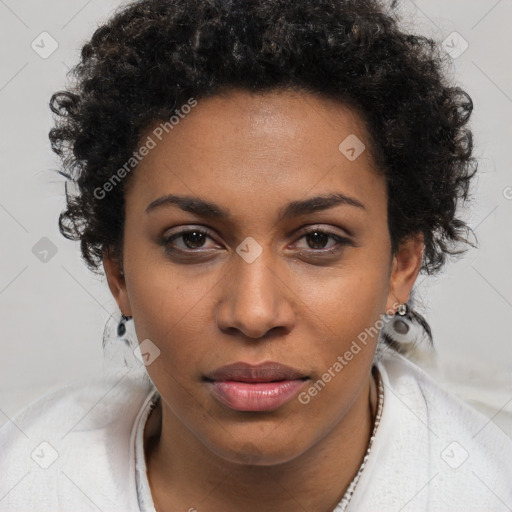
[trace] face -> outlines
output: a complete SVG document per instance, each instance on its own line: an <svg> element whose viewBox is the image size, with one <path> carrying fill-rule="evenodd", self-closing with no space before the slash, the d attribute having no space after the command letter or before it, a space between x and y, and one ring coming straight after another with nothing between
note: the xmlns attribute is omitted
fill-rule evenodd
<svg viewBox="0 0 512 512"><path fill-rule="evenodd" d="M385 180L375 169L363 120L348 106L310 94L285 91L256 94L235 91L200 101L167 134L153 125L141 139L144 143L149 135L157 144L139 164L127 186L122 276L117 262L104 258L109 285L124 314L133 316L138 340L149 340L161 353L146 367L162 398L163 418L201 446L226 460L236 461L256 450L263 465L293 460L340 427L362 400L367 405L367 391L377 338L375 332L384 313L395 311L398 303L407 300L421 262L421 248L417 244L393 257L387 224L387 194ZM273 362L293 368L296 374L287 373L274 364L260 370L243 366ZM214 373L221 367L237 363L233 374ZM339 145L349 136L356 152ZM358 157L362 142L366 147Z"/></svg>

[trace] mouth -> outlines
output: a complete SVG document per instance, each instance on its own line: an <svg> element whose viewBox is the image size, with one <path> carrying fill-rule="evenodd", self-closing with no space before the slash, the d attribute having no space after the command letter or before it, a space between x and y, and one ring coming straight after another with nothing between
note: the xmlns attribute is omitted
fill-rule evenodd
<svg viewBox="0 0 512 512"><path fill-rule="evenodd" d="M304 387L305 383L310 377L297 369L278 363L272 362L262 363L258 365L252 365L242 362L238 362L220 368L205 376L203 380L207 383L214 398L224 405L234 410L241 411L270 411L275 410L289 401Z"/></svg>

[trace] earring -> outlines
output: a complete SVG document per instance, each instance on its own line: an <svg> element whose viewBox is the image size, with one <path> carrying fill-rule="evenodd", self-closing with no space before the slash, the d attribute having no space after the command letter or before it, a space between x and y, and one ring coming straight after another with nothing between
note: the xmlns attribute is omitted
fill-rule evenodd
<svg viewBox="0 0 512 512"><path fill-rule="evenodd" d="M117 330L117 336L120 337L124 336L126 332L126 322L134 317L129 316L125 316L122 312L121 314L121 318L118 325Z"/></svg>
<svg viewBox="0 0 512 512"><path fill-rule="evenodd" d="M387 315L386 319L381 328L380 337L384 344L394 349L400 353L405 354L409 351L414 344L418 333L413 321L413 317L414 313L407 303L400 303L394 314Z"/></svg>
<svg viewBox="0 0 512 512"><path fill-rule="evenodd" d="M400 303L394 315L385 315L386 320L384 322L380 334L380 341L385 345L394 349L404 355L409 355L419 346L433 350L433 342L431 329L427 321L410 306L406 303Z"/></svg>
<svg viewBox="0 0 512 512"><path fill-rule="evenodd" d="M401 335L405 335L409 332L410 328L410 322L405 318L409 311L409 309L406 303L401 303L398 307L395 317L397 315L399 316L393 320L393 328L397 333Z"/></svg>
<svg viewBox="0 0 512 512"><path fill-rule="evenodd" d="M141 363L134 353L134 351L139 345L136 334L133 329L132 331L126 323L133 318L122 313L119 317L119 311L110 315L105 324L103 335L103 355L105 368L112 369L127 369L134 370L140 368Z"/></svg>
<svg viewBox="0 0 512 512"><path fill-rule="evenodd" d="M399 305L397 311L398 314L402 316L406 315L408 311L408 307L406 303L402 303L400 304Z"/></svg>

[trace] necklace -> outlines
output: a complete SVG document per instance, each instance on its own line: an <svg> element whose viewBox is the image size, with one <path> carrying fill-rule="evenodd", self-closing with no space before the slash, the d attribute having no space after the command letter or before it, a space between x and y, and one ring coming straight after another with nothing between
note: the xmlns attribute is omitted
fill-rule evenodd
<svg viewBox="0 0 512 512"><path fill-rule="evenodd" d="M377 412L371 436L365 455L357 473L347 489L343 497L333 512L345 512L349 504L358 482L364 469L366 463L369 457L370 453L376 434L381 419L384 399L384 387L380 374L377 374L378 386L378 397ZM158 510L155 505L155 510L158 512Z"/></svg>
<svg viewBox="0 0 512 512"><path fill-rule="evenodd" d="M333 512L345 512L347 508L363 471L366 463L369 457L370 453L382 415L384 396L384 388L382 380L379 374L378 381L378 403L377 412L374 425L368 446L361 465L356 475L347 489L342 499Z"/></svg>

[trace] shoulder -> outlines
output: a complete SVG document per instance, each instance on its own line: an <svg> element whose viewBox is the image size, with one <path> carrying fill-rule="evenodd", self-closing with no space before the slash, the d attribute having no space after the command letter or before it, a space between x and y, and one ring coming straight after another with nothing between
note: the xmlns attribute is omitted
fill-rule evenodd
<svg viewBox="0 0 512 512"><path fill-rule="evenodd" d="M10 510L89 510L92 503L103 510L131 510L130 505L136 497L135 483L132 478L134 464L132 434L135 419L149 396L155 391L144 367L142 369L114 371L73 382L35 400L25 407L0 428L0 466L3 474L0 484L0 496L5 496L0 504Z"/></svg>
<svg viewBox="0 0 512 512"><path fill-rule="evenodd" d="M505 503L512 506L512 440L488 418L437 384L433 377L399 354L385 351L377 362L385 383L385 401L384 414L388 405L383 434L394 447L384 451L388 456L388 471L397 471L396 465L403 459L403 478L407 480L411 496L423 489L416 499L416 505L423 499L427 510L465 510L500 510ZM406 474L415 470L415 477Z"/></svg>
<svg viewBox="0 0 512 512"><path fill-rule="evenodd" d="M512 450L512 440L488 418L436 382L434 378L415 364L399 354L391 351L382 356L380 363L385 370L390 390L406 405L412 407L424 421L435 427L440 436L445 435L457 435L463 438L468 437L472 440L472 446L483 445L485 452L489 454L496 450L497 460L501 459L500 454L504 451Z"/></svg>

